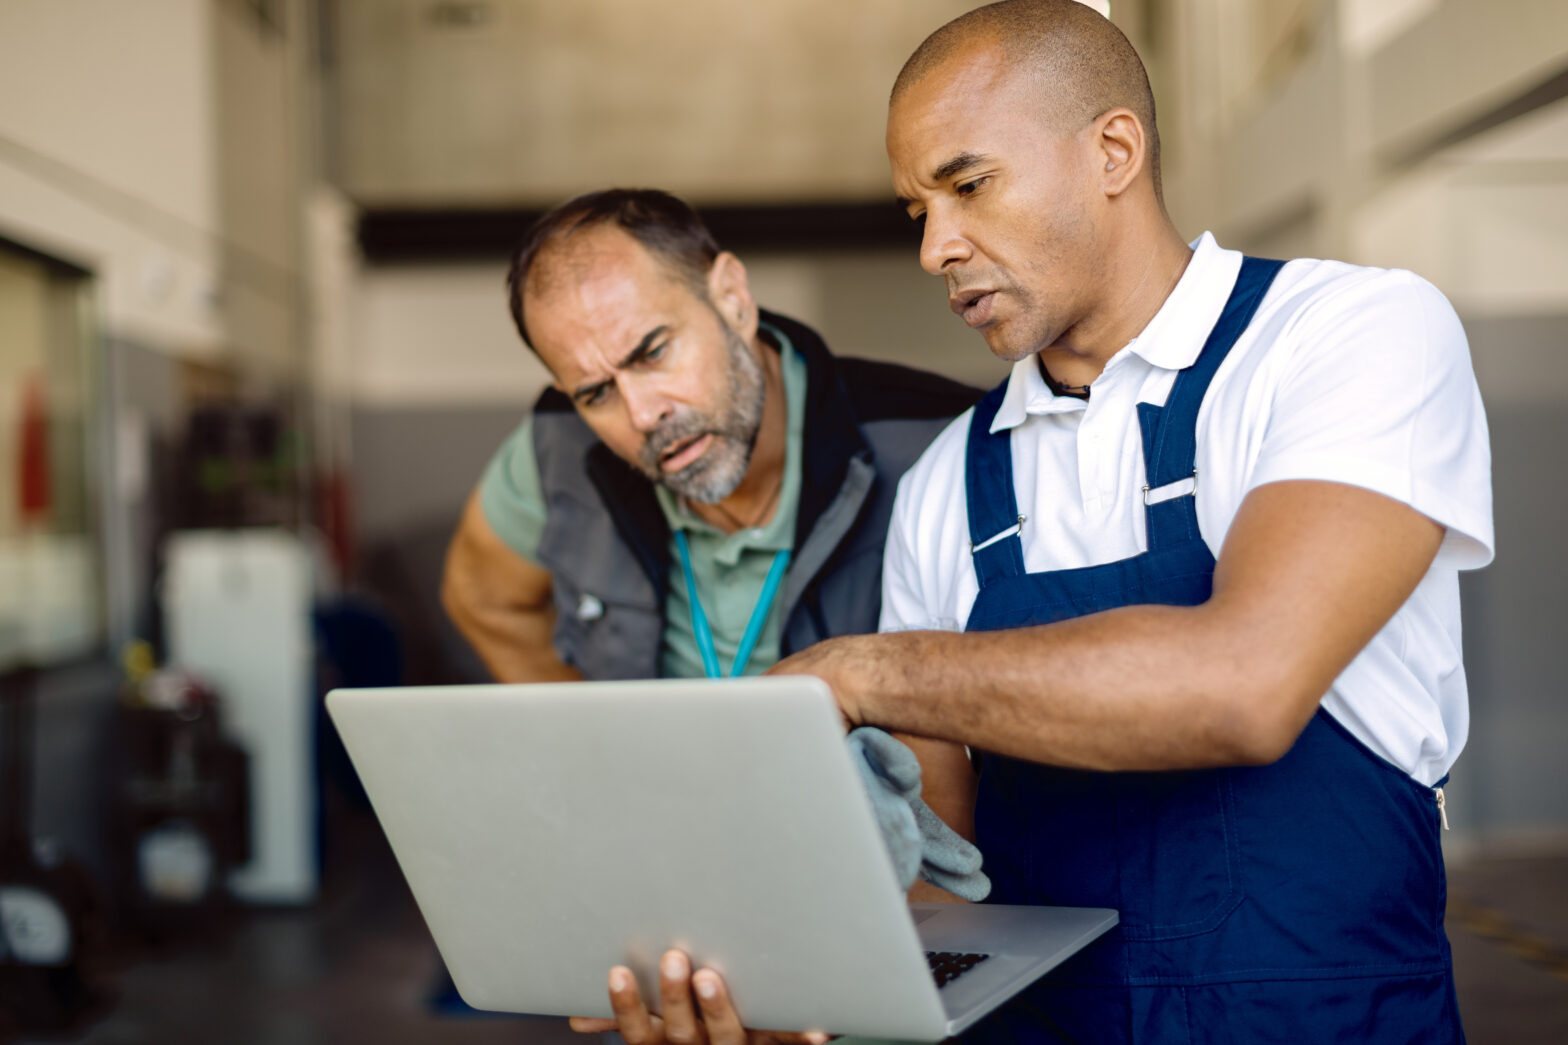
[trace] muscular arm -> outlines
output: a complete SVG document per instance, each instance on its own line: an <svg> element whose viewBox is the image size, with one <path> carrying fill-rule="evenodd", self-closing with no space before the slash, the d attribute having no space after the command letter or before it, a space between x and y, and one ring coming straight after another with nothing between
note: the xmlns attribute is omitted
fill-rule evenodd
<svg viewBox="0 0 1568 1045"><path fill-rule="evenodd" d="M558 658L551 643L555 617L551 596L551 574L514 552L492 531L476 494L470 497L447 554L440 596L447 613L499 682L526 682L581 679L581 675Z"/></svg>
<svg viewBox="0 0 1568 1045"><path fill-rule="evenodd" d="M849 720L944 739L1035 761L1098 769L1156 769L1268 763L1287 752L1334 680L1412 593L1440 549L1443 527L1398 501L1355 487L1329 482L1295 481L1260 486L1243 501L1219 556L1211 600L1197 607L1132 606L1044 626L984 633L910 632L832 639L778 664L775 671L818 674L832 685Z"/></svg>

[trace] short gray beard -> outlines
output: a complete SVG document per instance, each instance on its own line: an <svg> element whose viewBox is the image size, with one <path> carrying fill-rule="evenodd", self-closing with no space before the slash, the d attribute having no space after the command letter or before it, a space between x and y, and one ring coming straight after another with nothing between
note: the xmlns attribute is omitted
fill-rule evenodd
<svg viewBox="0 0 1568 1045"><path fill-rule="evenodd" d="M647 476L678 495L699 503L714 504L727 498L744 479L756 443L766 398L766 380L762 367L745 341L721 320L729 356L726 407L717 419L693 410L671 416L646 438L640 453L639 467ZM665 475L660 466L660 457L673 445L703 434L714 435L714 445L697 461L676 473Z"/></svg>

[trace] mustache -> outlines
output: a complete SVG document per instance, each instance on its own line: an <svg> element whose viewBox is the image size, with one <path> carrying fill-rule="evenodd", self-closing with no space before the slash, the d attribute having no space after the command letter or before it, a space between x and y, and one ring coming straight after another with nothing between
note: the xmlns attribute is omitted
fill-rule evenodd
<svg viewBox="0 0 1568 1045"><path fill-rule="evenodd" d="M666 452L676 444L708 434L720 434L712 426L711 419L696 413L688 413L670 418L646 437L640 452L640 458L645 470L654 475L660 474L661 461Z"/></svg>
<svg viewBox="0 0 1568 1045"><path fill-rule="evenodd" d="M973 273L954 270L948 270L942 274L949 298L957 297L971 288L1005 289L1009 282L999 277L993 277L989 280L980 279Z"/></svg>

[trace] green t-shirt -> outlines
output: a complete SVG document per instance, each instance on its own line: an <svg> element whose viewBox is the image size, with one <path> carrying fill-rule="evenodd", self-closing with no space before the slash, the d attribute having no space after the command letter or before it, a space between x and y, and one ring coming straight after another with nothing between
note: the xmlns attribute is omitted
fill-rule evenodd
<svg viewBox="0 0 1568 1045"><path fill-rule="evenodd" d="M662 486L655 485L656 498L671 529L670 568L660 660L660 677L700 677L705 673L695 637L686 586L672 534L686 533L697 591L710 626L721 670L728 674L775 555L793 544L802 473L802 441L807 380L805 363L781 330L763 323L763 330L780 348L787 421L786 454L779 501L773 517L766 525L726 534L687 510L681 499ZM535 562L546 521L546 507L536 459L530 418L516 429L491 460L480 483L480 504L493 531L518 554ZM776 597L747 665L746 675L759 674L778 660L782 631L781 600Z"/></svg>

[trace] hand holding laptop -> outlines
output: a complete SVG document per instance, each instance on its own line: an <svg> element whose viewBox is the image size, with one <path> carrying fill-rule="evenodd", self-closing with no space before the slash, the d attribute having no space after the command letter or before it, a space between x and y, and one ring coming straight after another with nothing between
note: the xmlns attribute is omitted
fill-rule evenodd
<svg viewBox="0 0 1568 1045"><path fill-rule="evenodd" d="M850 750L902 887L909 887L918 875L967 901L981 901L989 890L978 850L945 824L921 800L921 768L912 750L887 733L870 727L858 727L847 737ZM619 1030L629 1045L663 1045L667 1042L718 1045L747 1042L779 1042L788 1045L821 1045L828 1037L824 1032L748 1032L740 1022L721 976L713 969L692 970L688 955L673 949L662 956L659 968L662 1019L648 1010L629 970L619 966L609 974L608 992L616 1018L573 1017L572 1027L583 1034Z"/></svg>
<svg viewBox="0 0 1568 1045"><path fill-rule="evenodd" d="M629 1045L772 1045L824 1045L830 1035L820 1031L800 1032L748 1031L741 1022L721 976L711 968L693 971L688 957L680 950L670 950L661 957L659 987L662 1016L652 1014L642 999L634 977L628 968L617 966L609 974L609 997L616 1016L610 1019L573 1017L570 1022L573 1029L584 1034L618 1030Z"/></svg>

